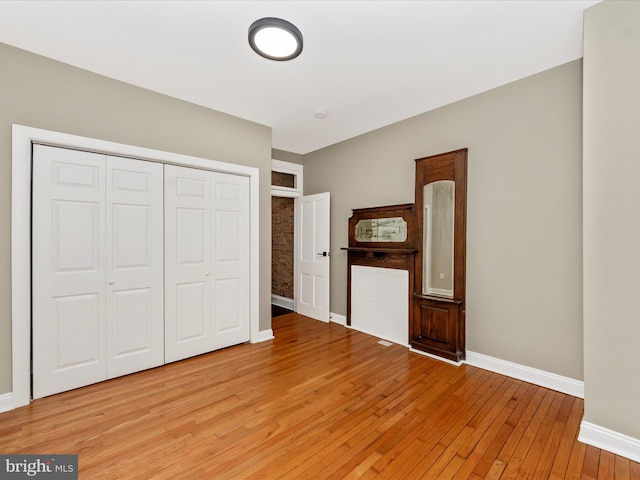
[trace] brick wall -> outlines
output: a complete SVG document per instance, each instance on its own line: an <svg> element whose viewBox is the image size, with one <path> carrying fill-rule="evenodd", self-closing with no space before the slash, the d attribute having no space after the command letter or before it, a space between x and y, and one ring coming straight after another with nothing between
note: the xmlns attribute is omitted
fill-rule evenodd
<svg viewBox="0 0 640 480"><path fill-rule="evenodd" d="M272 197L272 294L278 295L286 298L293 299L293 284L294 278L293 270L294 222L294 198Z"/></svg>
<svg viewBox="0 0 640 480"><path fill-rule="evenodd" d="M272 186L280 186L284 187L295 188L295 175L280 172L276 172L272 171L271 176L272 174Z"/></svg>

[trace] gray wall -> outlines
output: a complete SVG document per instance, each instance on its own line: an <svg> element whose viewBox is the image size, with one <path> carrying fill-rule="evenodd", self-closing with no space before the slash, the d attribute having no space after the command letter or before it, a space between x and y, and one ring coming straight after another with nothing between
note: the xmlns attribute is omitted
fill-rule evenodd
<svg viewBox="0 0 640 480"><path fill-rule="evenodd" d="M303 164L304 159L303 155L298 154L276 149L272 149L272 158L283 161L298 164Z"/></svg>
<svg viewBox="0 0 640 480"><path fill-rule="evenodd" d="M640 2L606 1L585 11L584 73L584 303L585 421L640 439L640 417L637 412L640 395L640 374L638 368L638 341L640 337L640 189L640 158L637 141L640 131L640 18Z"/></svg>
<svg viewBox="0 0 640 480"><path fill-rule="evenodd" d="M582 69L581 60L570 63L309 154L305 156L305 194L331 191L331 312L346 314L346 253L339 249L347 245L347 222L353 208L414 202L414 159L462 148L468 147L467 318L467 346L469 350L576 379L583 379L582 320L582 204L581 167Z"/></svg>
<svg viewBox="0 0 640 480"><path fill-rule="evenodd" d="M270 128L181 101L100 76L5 45L0 45L0 394L11 391L11 275L10 267L11 173L11 124L17 124L144 147L260 168L260 217L267 220L260 222L260 330L270 329L270 271L271 267L270 208L271 132Z"/></svg>

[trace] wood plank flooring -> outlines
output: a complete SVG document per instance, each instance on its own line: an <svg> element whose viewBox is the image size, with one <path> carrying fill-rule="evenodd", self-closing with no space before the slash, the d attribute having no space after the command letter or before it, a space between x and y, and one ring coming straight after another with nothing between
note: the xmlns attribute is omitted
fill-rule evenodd
<svg viewBox="0 0 640 480"><path fill-rule="evenodd" d="M106 479L375 479L640 479L640 464L576 441L583 410L583 400L469 366L456 367L410 352L404 347L379 345L376 338L333 324L324 324L293 313L272 319L276 339L253 345L247 344L34 401L29 406L0 414L0 453L78 453L81 480Z"/></svg>

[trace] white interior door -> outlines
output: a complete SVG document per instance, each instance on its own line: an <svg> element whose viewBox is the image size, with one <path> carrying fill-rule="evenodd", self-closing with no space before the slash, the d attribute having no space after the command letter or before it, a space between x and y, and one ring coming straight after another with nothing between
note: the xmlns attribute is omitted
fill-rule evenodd
<svg viewBox="0 0 640 480"><path fill-rule="evenodd" d="M37 398L106 379L105 294L105 155L37 145L33 146L32 276L33 330L33 397Z"/></svg>
<svg viewBox="0 0 640 480"><path fill-rule="evenodd" d="M294 252L296 267L296 275L294 280L296 312L325 322L329 322L330 296L330 196L329 192L300 197L296 198L296 206L297 226Z"/></svg>
<svg viewBox="0 0 640 480"><path fill-rule="evenodd" d="M165 361L171 362L248 341L250 336L249 317L249 180L244 177L173 166L165 166L165 175Z"/></svg>
<svg viewBox="0 0 640 480"><path fill-rule="evenodd" d="M206 352L210 342L212 314L211 301L211 230L209 206L211 202L210 172L195 169L166 165L165 171L165 362L171 362Z"/></svg>
<svg viewBox="0 0 640 480"><path fill-rule="evenodd" d="M164 364L164 293L163 270L164 266L163 223L163 165L158 163L113 157L107 157L106 188L106 218L107 230L106 253L107 283L106 290L107 376L111 378Z"/></svg>

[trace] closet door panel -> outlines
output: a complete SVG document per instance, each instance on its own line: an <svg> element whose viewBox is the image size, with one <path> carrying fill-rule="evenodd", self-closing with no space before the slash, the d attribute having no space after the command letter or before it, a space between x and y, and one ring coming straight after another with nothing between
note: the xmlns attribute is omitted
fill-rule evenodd
<svg viewBox="0 0 640 480"><path fill-rule="evenodd" d="M104 380L106 376L105 305L105 164L104 155L38 145L33 146L32 276L33 396L38 398Z"/></svg>
<svg viewBox="0 0 640 480"><path fill-rule="evenodd" d="M211 224L210 205L211 201L210 172L187 168L167 165L165 169L165 361L170 362L200 354L211 350L212 317L211 278Z"/></svg>
<svg viewBox="0 0 640 480"><path fill-rule="evenodd" d="M176 285L176 316L180 320L176 325L176 339L178 344L200 340L205 340L207 335L206 315L207 295L207 286L206 282L194 282Z"/></svg>
<svg viewBox="0 0 640 480"><path fill-rule="evenodd" d="M212 173L212 178L214 197L212 206L213 216L213 233L214 239L213 250L213 271L214 279L213 286L214 310L214 348L220 348L249 341L249 213L249 180L245 177L220 173Z"/></svg>
<svg viewBox="0 0 640 480"><path fill-rule="evenodd" d="M151 162L115 157L107 157L106 213L107 231L106 253L107 273L107 340L108 356L107 373L110 378L162 365L164 361L164 293L163 270L164 253L163 236L164 231L163 196L163 165Z"/></svg>

